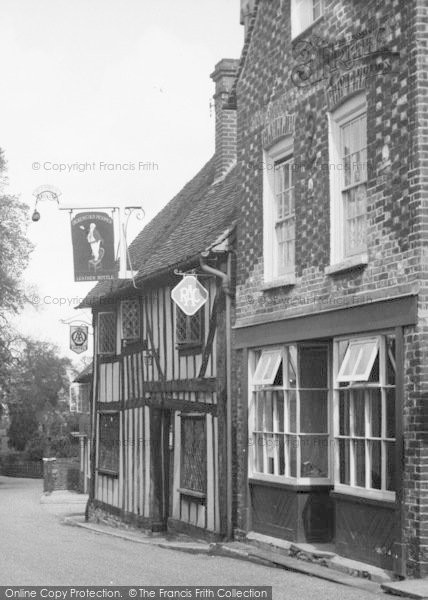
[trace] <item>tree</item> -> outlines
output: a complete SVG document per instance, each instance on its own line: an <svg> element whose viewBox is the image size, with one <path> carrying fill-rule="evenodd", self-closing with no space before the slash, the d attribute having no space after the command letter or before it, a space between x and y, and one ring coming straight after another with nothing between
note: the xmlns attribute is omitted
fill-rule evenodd
<svg viewBox="0 0 428 600"><path fill-rule="evenodd" d="M21 282L21 277L27 265L32 246L26 235L28 219L28 207L16 197L4 193L5 183L5 161L3 152L0 148L0 317L5 323L5 318L9 313L18 311L24 305L25 295Z"/></svg>
<svg viewBox="0 0 428 600"><path fill-rule="evenodd" d="M9 444L14 448L19 451L27 448L31 441L41 436L46 444L51 436L63 436L68 430L68 404L65 391L69 386L71 373L74 372L70 359L60 356L57 347L47 342L36 341L30 338L26 338L21 341L20 352L14 363L9 376L10 385L6 394L6 400L9 406L11 423L9 430Z"/></svg>
<svg viewBox="0 0 428 600"><path fill-rule="evenodd" d="M17 336L8 323L8 318L11 313L17 313L23 306L25 302L25 293L22 284L22 275L27 265L32 246L26 235L28 216L28 207L15 197L5 193L6 180L6 164L4 153L0 148L0 399L7 385L10 369L14 361L14 349L17 340Z"/></svg>

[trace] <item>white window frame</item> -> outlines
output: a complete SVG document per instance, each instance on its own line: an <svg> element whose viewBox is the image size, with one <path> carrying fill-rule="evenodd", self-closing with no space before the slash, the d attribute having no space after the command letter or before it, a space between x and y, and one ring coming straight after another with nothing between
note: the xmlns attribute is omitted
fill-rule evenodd
<svg viewBox="0 0 428 600"><path fill-rule="evenodd" d="M248 377L248 398L249 402L248 415L249 449L248 458L248 469L249 477L255 480L273 482L280 482L295 485L331 485L332 481L331 422L331 364L330 350L327 348L327 388L325 388L327 395L327 431L323 433L302 433L300 425L300 394L302 390L299 381L298 344L287 343L283 346L269 347L258 350L254 350L249 353ZM263 438L270 438L281 435L287 440L285 463L286 474L279 474L261 473L255 469L257 458L256 454L258 445L255 441L260 436L260 432L255 429L256 407L256 392L260 391L269 391L296 392L296 421L295 425L296 431L292 432L290 427L288 410L284 400L284 431L280 432L277 421L278 412L274 406L274 415L273 432L263 432ZM311 437L318 439L325 437L327 445L327 477L307 477L299 475L301 462L301 442ZM254 378L261 353L266 352L276 353L281 352L283 375L283 386L268 385L264 386L255 383ZM286 381L286 371L284 367L287 355L287 350L290 346L296 349L296 387L290 387ZM287 464L287 455L294 440L295 444L296 476L289 475L289 464ZM275 471L279 462L279 445L273 445ZM319 346L326 347L327 343L314 341L300 344L299 345ZM267 442L263 447L264 462L265 468L267 461ZM274 379L278 371L278 368L275 372Z"/></svg>
<svg viewBox="0 0 428 600"><path fill-rule="evenodd" d="M286 280L293 284L295 269L295 264L286 273L280 274L278 264L278 245L276 239L276 218L277 212L275 190L275 165L280 161L293 158L293 140L291 136L287 136L270 148L264 151L263 156L263 249L264 275L264 282L268 284L276 281L280 282Z"/></svg>
<svg viewBox="0 0 428 600"><path fill-rule="evenodd" d="M324 12L324 0L291 0L290 6L291 36L293 40L309 28L323 16ZM312 10L312 15L308 15L307 23L302 25L302 12ZM320 14L315 18L313 13L316 5L319 5L320 9Z"/></svg>
<svg viewBox="0 0 428 600"><path fill-rule="evenodd" d="M262 350L260 357L258 361L254 375L252 381L253 385L273 385L274 381L280 365L283 355L283 351L279 348L274 350ZM271 367L271 362L273 359L274 368L273 368L271 377L267 378L266 375L266 369ZM264 366L263 373L257 373L263 364L264 359L267 359L269 362Z"/></svg>
<svg viewBox="0 0 428 600"><path fill-rule="evenodd" d="M348 347L338 374L337 378L337 382L368 381L369 377L379 350L379 342L378 338L362 338L360 339L352 339ZM364 344L373 346L365 371L362 373L358 373L358 370L362 356ZM345 375L351 356L352 350L355 346L361 346L358 356L353 369L349 375Z"/></svg>
<svg viewBox="0 0 428 600"><path fill-rule="evenodd" d="M330 264L333 266L348 260L354 261L360 259L362 263L367 262L366 252L367 246L361 251L345 257L345 239L344 214L342 193L343 187L343 167L341 130L342 126L367 112L366 91L351 98L334 111L328 114L329 161L330 199Z"/></svg>
<svg viewBox="0 0 428 600"><path fill-rule="evenodd" d="M372 499L395 502L396 492L391 490L371 488L369 475L371 462L370 447L370 440L381 441L381 462L382 484L386 483L386 461L384 460L386 451L386 444L392 442L397 443L397 438L388 438L386 434L386 418L382 416L386 414L386 404L387 400L386 389L396 389L396 385L388 385L386 374L386 335L394 336L393 330L379 333L376 337L378 341L379 367L379 383L373 384L366 382L349 382L349 386L340 388L337 376L340 368L338 353L339 343L345 341L364 341L364 339L374 339L363 335L337 337L333 341L333 401L334 469L334 490L340 493ZM365 392L364 405L364 426L365 432L364 437L354 435L352 431L354 425L353 408L350 406L350 430L349 435L340 434L339 390L369 389L381 389L381 438L370 435L369 395ZM364 440L365 446L365 487L357 486L355 482L355 453L354 444L350 442L350 477L351 481L349 485L340 482L340 466L339 441L342 439L359 440ZM342 363L342 365L346 358L346 353Z"/></svg>

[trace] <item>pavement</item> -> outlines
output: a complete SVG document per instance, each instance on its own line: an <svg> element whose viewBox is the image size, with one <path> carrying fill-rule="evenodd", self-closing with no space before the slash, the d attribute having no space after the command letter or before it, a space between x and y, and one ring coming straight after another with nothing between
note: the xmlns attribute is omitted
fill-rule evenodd
<svg viewBox="0 0 428 600"><path fill-rule="evenodd" d="M47 501L41 503L42 481L0 477L0 586L18 586L35 585L50 586L101 585L148 586L152 585L175 586L245 585L249 586L262 585L273 586L273 599L330 600L369 600L374 598L372 593L290 571L223 556L216 556L202 553L191 554L151 544L134 543L130 540L76 526L67 525L70 513L83 521L83 510L74 502L61 504Z"/></svg>
<svg viewBox="0 0 428 600"><path fill-rule="evenodd" d="M181 536L146 535L133 529L122 529L99 523L84 523L86 497L70 492L58 492L48 495L42 494L42 481L0 477L0 528L1 534L0 585L221 585L273 585L273 598L332 600L370 600L374 594L388 599L390 593L398 593L392 582L381 585L300 560L292 557L284 557L283 563L266 550L235 542L229 545L209 544ZM403 588L399 593L410 598L428 598L424 581L412 586L409 580ZM415 588L419 595L413 595Z"/></svg>

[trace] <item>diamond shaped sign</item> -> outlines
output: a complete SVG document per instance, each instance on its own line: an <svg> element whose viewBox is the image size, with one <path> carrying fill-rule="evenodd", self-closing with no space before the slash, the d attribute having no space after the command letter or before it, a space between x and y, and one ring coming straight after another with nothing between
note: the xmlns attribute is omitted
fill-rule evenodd
<svg viewBox="0 0 428 600"><path fill-rule="evenodd" d="M191 275L187 275L182 279L180 283L175 286L171 292L171 296L173 300L186 315L191 316L195 314L206 302L208 298L208 292L199 282L195 276Z"/></svg>

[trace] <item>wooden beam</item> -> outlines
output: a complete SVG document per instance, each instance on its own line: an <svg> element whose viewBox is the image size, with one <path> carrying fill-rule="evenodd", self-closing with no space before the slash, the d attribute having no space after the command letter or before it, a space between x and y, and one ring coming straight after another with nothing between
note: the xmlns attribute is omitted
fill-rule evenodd
<svg viewBox="0 0 428 600"><path fill-rule="evenodd" d="M131 399L126 406L126 410L145 406L161 408L161 407L179 411L194 412L196 413L217 415L217 405L212 403L204 403L193 401L182 400L171 396L167 396L163 398L154 396L145 398ZM119 402L114 402L110 403L97 403L96 408L97 412L106 413L121 411L125 410Z"/></svg>
<svg viewBox="0 0 428 600"><path fill-rule="evenodd" d="M198 378L196 379L187 379L164 381L147 381L144 385L144 391L150 393L168 393L191 392L197 392L214 393L216 390L216 378Z"/></svg>

